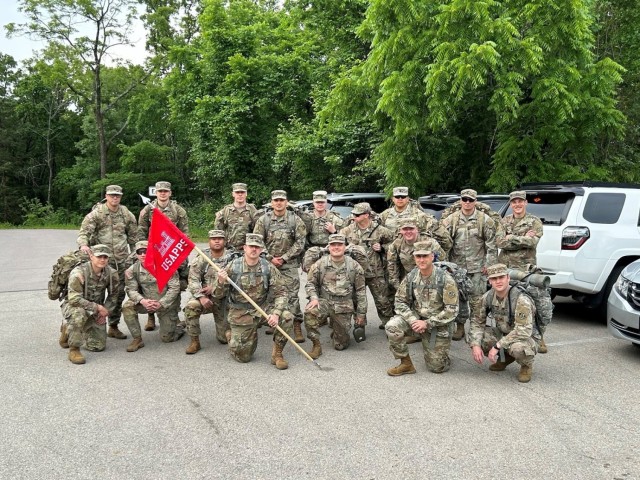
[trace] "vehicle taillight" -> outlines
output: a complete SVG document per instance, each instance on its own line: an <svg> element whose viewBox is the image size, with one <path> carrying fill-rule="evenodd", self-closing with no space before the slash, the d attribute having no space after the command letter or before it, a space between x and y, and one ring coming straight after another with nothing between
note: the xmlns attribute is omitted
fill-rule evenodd
<svg viewBox="0 0 640 480"><path fill-rule="evenodd" d="M562 235L562 250L576 250L580 248L590 237L590 232L588 227L571 226L564 229Z"/></svg>

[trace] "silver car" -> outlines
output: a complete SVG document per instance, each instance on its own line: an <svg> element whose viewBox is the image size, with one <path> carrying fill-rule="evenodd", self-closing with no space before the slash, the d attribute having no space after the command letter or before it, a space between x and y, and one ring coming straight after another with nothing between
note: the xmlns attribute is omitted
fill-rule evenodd
<svg viewBox="0 0 640 480"><path fill-rule="evenodd" d="M608 299L607 312L607 322L609 331L614 337L632 342L633 345L640 348L640 260L636 260L624 268L613 287Z"/></svg>

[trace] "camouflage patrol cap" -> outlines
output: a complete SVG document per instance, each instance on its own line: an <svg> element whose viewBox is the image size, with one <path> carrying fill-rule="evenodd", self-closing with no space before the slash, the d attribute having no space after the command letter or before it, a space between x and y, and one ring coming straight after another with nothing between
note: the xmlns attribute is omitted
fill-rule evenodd
<svg viewBox="0 0 640 480"><path fill-rule="evenodd" d="M123 195L122 187L118 185L108 185L106 189L106 194L109 195Z"/></svg>
<svg viewBox="0 0 640 480"><path fill-rule="evenodd" d="M472 189L463 189L460 194L461 197L467 197L471 198L475 200L477 199L477 191L476 191Z"/></svg>
<svg viewBox="0 0 640 480"><path fill-rule="evenodd" d="M208 234L208 238L226 238L226 235L224 231L222 230L216 229L212 229L214 230L209 230Z"/></svg>
<svg viewBox="0 0 640 480"><path fill-rule="evenodd" d="M271 193L271 199L287 199L287 195L286 191L282 190L273 190Z"/></svg>
<svg viewBox="0 0 640 480"><path fill-rule="evenodd" d="M414 248L413 255L428 255L433 253L432 246L429 242L419 241L414 244Z"/></svg>
<svg viewBox="0 0 640 480"><path fill-rule="evenodd" d="M509 194L509 201L511 201L515 199L519 199L526 200L526 192L524 191L514 191Z"/></svg>
<svg viewBox="0 0 640 480"><path fill-rule="evenodd" d="M323 190L313 191L313 201L326 201L327 197L327 192Z"/></svg>
<svg viewBox="0 0 640 480"><path fill-rule="evenodd" d="M242 191L246 192L247 190L247 185L244 183L234 183L232 186L232 191L235 192Z"/></svg>
<svg viewBox="0 0 640 480"><path fill-rule="evenodd" d="M406 218L399 219L398 226L400 229L407 228L417 228L417 224L414 218L410 217Z"/></svg>
<svg viewBox="0 0 640 480"><path fill-rule="evenodd" d="M245 244L249 246L257 246L265 249L262 237L258 234L249 233L247 234L246 235L246 239Z"/></svg>
<svg viewBox="0 0 640 480"><path fill-rule="evenodd" d="M138 241L135 245L135 250L137 253L137 250L142 249L147 249L148 247L148 242L146 241Z"/></svg>
<svg viewBox="0 0 640 480"><path fill-rule="evenodd" d="M487 274L488 278L494 278L503 276L508 275L508 269L506 265L501 263L498 263L487 267Z"/></svg>
<svg viewBox="0 0 640 480"><path fill-rule="evenodd" d="M344 235L338 234L331 234L328 240L328 244L336 243L340 243L344 244L346 243L346 239Z"/></svg>
<svg viewBox="0 0 640 480"><path fill-rule="evenodd" d="M166 181L160 181L156 182L155 187L156 191L170 191L172 190L171 185L171 183Z"/></svg>
<svg viewBox="0 0 640 480"><path fill-rule="evenodd" d="M369 203L365 202L361 202L363 203L359 203L354 206L351 212L354 215L358 215L371 212L371 208Z"/></svg>
<svg viewBox="0 0 640 480"><path fill-rule="evenodd" d="M111 249L106 245L102 244L97 244L93 246L92 245L91 250L93 255L96 256L104 256L111 257L112 255Z"/></svg>
<svg viewBox="0 0 640 480"><path fill-rule="evenodd" d="M393 188L393 196L407 196L409 195L409 191L408 187L404 187L400 186L402 187L397 187Z"/></svg>

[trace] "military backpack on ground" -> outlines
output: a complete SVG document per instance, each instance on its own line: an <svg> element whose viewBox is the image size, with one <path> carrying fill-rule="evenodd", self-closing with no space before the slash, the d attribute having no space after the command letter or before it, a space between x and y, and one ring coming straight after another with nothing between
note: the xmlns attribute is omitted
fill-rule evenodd
<svg viewBox="0 0 640 480"><path fill-rule="evenodd" d="M48 285L48 297L52 300L63 300L67 294L69 276L71 271L80 264L89 260L89 256L81 250L74 250L60 257L54 266Z"/></svg>

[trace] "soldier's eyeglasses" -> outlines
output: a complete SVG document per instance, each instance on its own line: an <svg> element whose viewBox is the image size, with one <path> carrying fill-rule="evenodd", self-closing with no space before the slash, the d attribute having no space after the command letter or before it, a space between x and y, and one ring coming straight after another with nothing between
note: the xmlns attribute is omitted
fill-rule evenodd
<svg viewBox="0 0 640 480"><path fill-rule="evenodd" d="M145 254L146 254L147 250L146 248L142 248L144 249L140 249L136 250L136 254L140 255Z"/></svg>
<svg viewBox="0 0 640 480"><path fill-rule="evenodd" d="M471 203L475 202L475 199L467 197L463 197L462 199L461 197L461 201L467 203Z"/></svg>
<svg viewBox="0 0 640 480"><path fill-rule="evenodd" d="M394 198L397 199L404 199L408 197L405 195L395 195Z"/></svg>

